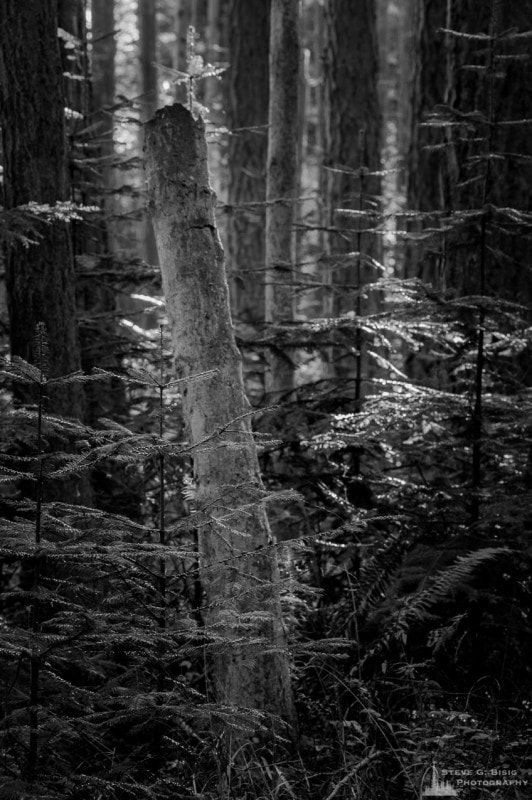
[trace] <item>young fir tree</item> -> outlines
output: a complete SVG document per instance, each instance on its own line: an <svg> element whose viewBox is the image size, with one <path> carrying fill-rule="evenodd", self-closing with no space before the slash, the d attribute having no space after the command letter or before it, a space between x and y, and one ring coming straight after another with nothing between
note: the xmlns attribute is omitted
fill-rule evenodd
<svg viewBox="0 0 532 800"><path fill-rule="evenodd" d="M0 785L5 796L93 798L98 792L117 800L133 793L152 800L191 791L198 769L215 775L223 769L217 761L211 731L216 724L237 728L248 716L208 701L202 669L206 652L222 653L229 643L216 632L212 637L202 624L193 585L198 576L198 555L192 543L192 531L205 517L200 512L181 518L166 488L175 466L192 451L174 436L175 396L181 382L167 377L161 341L157 362L146 369L129 369L120 377L132 388L150 398L157 431L141 434L109 420L98 430L51 414L45 407L51 383L115 380L121 376L101 370L91 378L79 375L49 379L45 333L41 325L36 336L37 366L16 358L4 365L4 377L31 384L39 396L34 410L13 410L5 419L6 436L14 429L34 452L25 458L3 452L1 462L2 484L13 487L1 522L3 571L0 595L3 632L0 665L4 693L0 729L3 757ZM131 465L155 476L146 500L156 507L152 521L144 525L119 515L50 499L50 487L96 467L103 461ZM61 441L76 444L77 453L45 449L46 440ZM33 484L34 496L26 500L17 496L16 486L21 480Z"/></svg>

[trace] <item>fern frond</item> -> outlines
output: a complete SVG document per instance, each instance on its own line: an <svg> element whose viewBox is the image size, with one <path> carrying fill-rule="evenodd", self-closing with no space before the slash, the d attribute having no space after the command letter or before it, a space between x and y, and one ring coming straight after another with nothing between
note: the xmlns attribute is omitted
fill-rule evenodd
<svg viewBox="0 0 532 800"><path fill-rule="evenodd" d="M356 611L358 617L364 617L382 600L393 576L402 562L404 554L408 544L403 537L395 534L390 536L376 553L362 564L360 577L357 589L358 599Z"/></svg>
<svg viewBox="0 0 532 800"><path fill-rule="evenodd" d="M417 594L407 601L397 616L397 620L401 628L410 624L415 621L426 619L435 605L451 598L456 591L470 585L475 572L488 561L508 557L512 551L507 548L497 547L490 547L478 550L457 558L456 562L437 576L431 586Z"/></svg>

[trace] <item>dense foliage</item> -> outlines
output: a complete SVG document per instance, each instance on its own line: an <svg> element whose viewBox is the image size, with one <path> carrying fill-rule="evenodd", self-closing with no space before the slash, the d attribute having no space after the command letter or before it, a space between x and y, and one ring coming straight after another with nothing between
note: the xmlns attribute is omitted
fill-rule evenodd
<svg viewBox="0 0 532 800"><path fill-rule="evenodd" d="M221 703L214 698L209 666L213 654L230 649L223 630L206 623L204 588L210 576L198 554L198 529L210 523L209 509L198 507L180 401L182 395L165 339L158 271L126 246L139 196L137 139L125 125L136 106L122 95L115 167L130 183L101 188L109 159L88 126L72 127L75 203L33 204L3 211L0 221L5 248L38 248L44 225L74 225L83 371L60 376L50 358L46 328L37 320L31 362L15 355L3 359L0 448L1 495L0 673L2 686L0 795L7 798L262 798L418 798L438 770L471 771L487 783L462 787L460 797L523 798L531 779L531 489L530 284L527 259L532 235L532 210L516 202L514 171L532 158L529 151L512 152L506 129L519 130L531 121L506 116L507 75L526 70L530 33L499 30L491 18L489 32L445 31L445 45L471 80L420 122L431 171L447 186L430 209L406 209L404 197L388 197L395 180L389 151L382 170L371 172L364 162L342 166L355 186L323 259L345 270L339 315L316 314L309 297L320 273L299 269L297 313L290 324L249 321L237 327L267 495L262 497L276 538L268 550L280 562L282 599L299 721L296 743L268 738L269 715ZM201 39L188 31L186 74L163 63L163 75L187 86L188 103L207 114L201 81L224 71L209 63ZM296 386L272 409L264 390L266 351L296 363ZM299 224L298 259L321 263L316 254L323 220L305 206ZM85 419L55 414L54 400L73 386L85 393ZM254 620L241 617L237 626L246 648L267 646L250 638ZM228 762L225 741L245 730L250 739ZM87 55L84 40L65 38L81 63ZM166 63L169 35L165 14L161 59ZM117 76L126 74L123 52L117 56ZM306 2L305 19L310 36L312 2ZM313 181L309 165L301 178L304 188ZM127 19L130 3L118 7Z"/></svg>

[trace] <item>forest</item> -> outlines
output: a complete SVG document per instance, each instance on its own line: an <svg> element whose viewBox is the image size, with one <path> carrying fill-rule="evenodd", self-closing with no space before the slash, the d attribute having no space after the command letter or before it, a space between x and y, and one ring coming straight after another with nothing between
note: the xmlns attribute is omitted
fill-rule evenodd
<svg viewBox="0 0 532 800"><path fill-rule="evenodd" d="M532 795L532 750L532 0L0 0L0 726L0 799L23 800L416 800L456 796L462 800L524 800Z"/></svg>

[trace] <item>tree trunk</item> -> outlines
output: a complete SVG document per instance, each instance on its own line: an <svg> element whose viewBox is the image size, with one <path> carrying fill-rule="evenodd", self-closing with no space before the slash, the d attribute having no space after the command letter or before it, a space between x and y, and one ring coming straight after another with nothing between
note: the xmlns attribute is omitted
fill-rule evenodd
<svg viewBox="0 0 532 800"><path fill-rule="evenodd" d="M207 7L207 17L205 31L206 61L213 64L220 60L220 31L222 8L222 4L221 0L208 0ZM215 102L219 95L219 82L214 78L207 78L205 87L204 98L204 103L211 113L211 117Z"/></svg>
<svg viewBox="0 0 532 800"><path fill-rule="evenodd" d="M151 210L159 254L178 377L186 379L182 395L183 411L193 455L198 504L207 516L200 535L207 606L207 621L228 643L214 658L213 677L219 702L269 711L293 723L293 707L279 600L278 569L263 503L264 495L242 379L241 358L233 336L222 247L216 229L214 213L215 198L209 186L203 121L196 121L182 105L164 108L146 127L146 167ZM251 629L242 628L243 614L270 613L271 619L251 623ZM212 369L215 374L193 380L193 376Z"/></svg>
<svg viewBox="0 0 532 800"><path fill-rule="evenodd" d="M327 201L329 209L328 224L333 232L328 241L329 283L332 289L326 314L338 316L354 311L358 316L376 309L374 296L362 303L360 290L365 284L376 281L380 274L370 265L373 259L380 260L380 242L369 230L376 225L372 217L351 218L337 213L339 208L358 210L368 215L375 207L375 199L380 193L379 178L368 176L367 171L380 171L381 155L381 119L378 90L379 63L377 37L377 21L375 0L360 0L356 4L346 0L327 0L325 7L324 101L326 126L324 163ZM334 352L334 371L337 375L350 378L355 372L355 393L360 400L361 335L357 331L349 348L356 351L355 358L343 359L340 353ZM366 378L369 367L365 363L364 372Z"/></svg>
<svg viewBox="0 0 532 800"><path fill-rule="evenodd" d="M141 101L141 120L145 122L153 117L158 107L158 87L157 70L155 66L157 55L157 30L155 5L154 0L138 0L139 48L139 78ZM146 213L143 219L142 246L144 259L150 264L154 265L158 264L158 258L153 229L149 216ZM141 149L143 145L143 133L141 128Z"/></svg>
<svg viewBox="0 0 532 800"><path fill-rule="evenodd" d="M405 40L408 61L410 62L409 75L411 113L411 128L409 138L408 167L408 207L422 211L429 211L444 208L441 180L441 155L426 150L425 146L437 142L436 135L429 130L419 127L428 111L432 111L437 103L444 103L446 94L446 85L449 81L448 56L445 50L445 38L437 33L438 29L446 26L446 0L410 0L408 12L409 18L410 37Z"/></svg>
<svg viewBox="0 0 532 800"><path fill-rule="evenodd" d="M61 62L57 35L58 21L56 0L4 0L0 5L0 97L4 168L4 203L6 208L12 209L32 201L49 205L69 199L64 111L65 104ZM34 358L32 342L37 322L44 322L49 338L52 375L66 374L79 368L80 360L76 319L73 255L69 223L39 224L40 241L25 248L17 244L8 251L6 262L6 277L12 353L30 361ZM56 413L82 417L83 412L83 394L79 385L72 384L50 392L52 405Z"/></svg>
<svg viewBox="0 0 532 800"><path fill-rule="evenodd" d="M460 111L475 109L489 121L487 125L479 124L464 135L465 142L455 145L457 156L457 186L453 194L456 208L484 208L487 203L496 208L511 208L527 213L531 211L532 155L530 116L530 88L532 84L531 40L504 38L511 30L523 33L529 30L532 11L532 0L482 3L478 0L460 3L450 19L452 29L469 34L487 33L493 38L482 53L470 42L455 38L451 39L454 76L451 92L451 104ZM532 295L532 278L528 266L530 262L530 233L502 222L501 218L488 214L486 222L487 240L493 250L486 258L484 290L489 295L530 306ZM464 231L463 246L458 248L450 263L448 280L452 287L460 286L464 293L475 293L482 289L483 280L464 267L463 249L471 244L471 231ZM483 163L484 180L468 183L479 169L471 166L473 159L485 157L488 152L495 155ZM485 136L485 142L479 146L475 139L480 136ZM479 66L482 71L468 70L467 65Z"/></svg>
<svg viewBox="0 0 532 800"><path fill-rule="evenodd" d="M89 107L89 84L85 6L81 0L58 0L58 24L60 28L68 33L75 40L66 41L62 39L61 47L65 93L68 108L76 114L67 114L67 135L70 141L74 140L77 132L86 126Z"/></svg>
<svg viewBox="0 0 532 800"><path fill-rule="evenodd" d="M325 57L325 111L327 127L326 138L327 166L346 169L345 173L335 176L331 175L329 195L333 222L337 222L335 213L338 206L356 208L360 188L357 170L362 165L372 170L380 170L381 146L381 117L378 94L379 63L376 26L377 22L375 0L363 0L354 4L348 0L327 0L325 22L327 39ZM365 189L369 193L379 191L379 182L374 179ZM363 138L359 135L362 130L365 134Z"/></svg>
<svg viewBox="0 0 532 800"><path fill-rule="evenodd" d="M85 19L85 0L59 0L59 26L69 37L62 40L61 46L67 104L72 113L67 124L70 145L69 162L71 166L70 187L72 200L91 206L102 205L104 174L95 173L95 164L99 165L103 150L108 163L113 150L112 127L106 136L100 138L99 132L84 132L94 121ZM76 285L76 299L81 321L79 331L82 370L89 372L95 367L118 367L118 360L114 355L113 346L117 339L116 310L116 294L104 278L97 282L85 276L83 269L78 269ZM112 416L123 411L124 393L119 387L97 382L85 384L86 422L93 425L98 418ZM99 257L108 250L107 221L91 219L87 222L77 221L72 224L74 257L79 263L84 256ZM98 18L96 4L92 8L92 23L106 25L96 33L104 38L106 56L114 52L113 17L113 0L106 5L105 22ZM114 61L107 60L105 67L111 72L111 87L114 86ZM106 98L109 105L113 102L113 91ZM110 117L104 115L105 123L108 127ZM99 108L95 116L101 119Z"/></svg>
<svg viewBox="0 0 532 800"><path fill-rule="evenodd" d="M208 0L206 9L205 44L205 62L216 65L227 60L227 34L228 0ZM226 166L227 138L217 135L211 137L209 149L209 169L212 187L219 200L227 201L227 170ZM225 94L222 82L218 77L213 76L205 79L203 103L208 110L208 118L211 130L227 126ZM225 230L221 234L222 239L226 239Z"/></svg>
<svg viewBox="0 0 532 800"><path fill-rule="evenodd" d="M228 163L231 177L228 189L228 204L232 211L228 226L228 261L231 265L230 274L231 305L236 323L260 323L264 320L265 246L264 232L265 220L267 138L269 91L269 56L270 0L231 0L229 30L229 82L228 125L233 132L228 144Z"/></svg>
<svg viewBox="0 0 532 800"><path fill-rule="evenodd" d="M157 57L156 22L155 3L151 0L138 0L139 36L140 90L141 98L142 116L144 120L151 119L158 107L158 89L157 70L155 64Z"/></svg>
<svg viewBox="0 0 532 800"><path fill-rule="evenodd" d="M114 116L112 110L115 100L115 68L116 46L114 11L114 0L92 0L92 107L94 111L93 120L98 125L97 136L100 155L103 160L102 175L103 189L108 192L114 188L114 177L111 164L114 154ZM113 213L113 200L108 197L105 202L105 208L109 215Z"/></svg>
<svg viewBox="0 0 532 800"><path fill-rule="evenodd" d="M299 0L272 0L270 30L270 76L268 152L267 156L266 257L267 280L265 288L265 318L268 323L289 323L293 322L294 252L295 240L294 233L295 211L298 184L299 88L300 55L299 40ZM266 377L266 388L270 398L276 400L290 394L294 387L294 365L286 354L273 351L268 356L268 371Z"/></svg>
<svg viewBox="0 0 532 800"><path fill-rule="evenodd" d="M192 23L192 17L191 0L175 0L175 16L174 20L175 40L175 46L173 52L173 61L172 66L177 71L186 72L187 66L187 36L189 27ZM175 97L176 101L185 104L187 100L187 87L185 83L175 83Z"/></svg>

